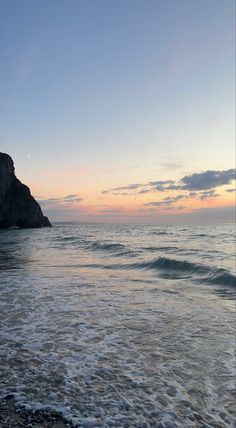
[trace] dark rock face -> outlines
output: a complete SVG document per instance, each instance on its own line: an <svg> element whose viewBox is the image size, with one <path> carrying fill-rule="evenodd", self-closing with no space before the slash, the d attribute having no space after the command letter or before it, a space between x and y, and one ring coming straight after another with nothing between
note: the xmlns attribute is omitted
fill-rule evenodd
<svg viewBox="0 0 236 428"><path fill-rule="evenodd" d="M0 228L7 228L15 226L18 227L30 228L47 227L51 225L47 217L43 216L42 210L39 205L30 193L30 189L19 181L15 175L13 161L9 155L0 152Z"/></svg>

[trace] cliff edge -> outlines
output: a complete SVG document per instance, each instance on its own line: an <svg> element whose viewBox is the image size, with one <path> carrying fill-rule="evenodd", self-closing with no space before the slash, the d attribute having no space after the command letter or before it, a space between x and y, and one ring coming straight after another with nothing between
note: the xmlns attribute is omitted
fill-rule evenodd
<svg viewBox="0 0 236 428"><path fill-rule="evenodd" d="M14 163L10 156L7 154L0 152L0 228L18 227L29 228L50 227L51 225L47 217L44 216L40 206L32 196L28 187L20 182L15 175Z"/></svg>

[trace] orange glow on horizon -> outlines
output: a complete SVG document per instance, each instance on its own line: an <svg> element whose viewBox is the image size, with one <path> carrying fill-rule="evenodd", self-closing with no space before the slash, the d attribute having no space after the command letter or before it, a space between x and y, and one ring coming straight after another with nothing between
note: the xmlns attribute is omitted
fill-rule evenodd
<svg viewBox="0 0 236 428"><path fill-rule="evenodd" d="M209 196L201 200L201 193L195 192L195 196L190 196L191 192L184 190L169 190L144 193L140 193L139 190L121 191L111 191L107 193L102 192L107 186L100 182L94 184L91 181L82 183L81 176L79 186L77 179L73 181L70 176L69 183L66 179L64 183L59 182L56 187L43 186L44 191L42 195L42 186L44 183L34 181L29 184L32 193L39 201L43 200L42 210L48 212L55 212L57 209L67 215L67 213L78 217L83 216L109 216L121 215L128 219L134 216L150 216L157 215L174 217L177 214L190 214L195 211L205 209L217 209L231 207L235 204L235 192L230 193L226 191L230 186L222 186L215 189L215 194ZM70 202L63 199L72 194L77 196L82 200ZM48 198L54 200L47 203ZM179 200L173 200L179 196Z"/></svg>

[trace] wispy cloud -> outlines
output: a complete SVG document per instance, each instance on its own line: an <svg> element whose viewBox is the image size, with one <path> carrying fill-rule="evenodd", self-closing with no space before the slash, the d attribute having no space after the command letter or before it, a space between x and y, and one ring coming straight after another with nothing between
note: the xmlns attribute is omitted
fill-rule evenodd
<svg viewBox="0 0 236 428"><path fill-rule="evenodd" d="M118 187L103 191L102 194L105 194L110 193L123 191L128 190L133 190L138 188L142 186L142 184L133 183L135 184L131 184L126 186ZM119 194L121 193L116 193Z"/></svg>
<svg viewBox="0 0 236 428"><path fill-rule="evenodd" d="M175 187L175 190L177 190L177 186L176 186L174 181L172 180L163 180L159 181L152 181L148 183L145 185L143 186L149 186L149 191L151 192L156 191L163 192L171 188Z"/></svg>
<svg viewBox="0 0 236 428"><path fill-rule="evenodd" d="M182 206L170 206L164 207L165 213L167 210L170 211L174 210L174 212L181 210L186 209L186 206L180 205ZM159 212L160 215L161 213L161 211L157 211Z"/></svg>
<svg viewBox="0 0 236 428"><path fill-rule="evenodd" d="M173 184L175 183L174 180L160 180L158 181L151 181L146 184L146 185L155 186L162 186L160 187L164 186L163 187L169 184Z"/></svg>
<svg viewBox="0 0 236 428"><path fill-rule="evenodd" d="M200 192L191 192L183 194L180 194L173 197L167 197L160 201L151 201L144 204L144 206L167 207L172 206L172 205L181 200L185 199L198 198L203 201L204 200L211 198L215 198L220 196L220 195L216 193L214 189L212 190Z"/></svg>
<svg viewBox="0 0 236 428"><path fill-rule="evenodd" d="M204 200L210 198L217 197L221 196L219 194L215 193L215 190L210 190L208 191L200 192L200 195L199 196L201 200Z"/></svg>
<svg viewBox="0 0 236 428"><path fill-rule="evenodd" d="M59 198L51 198L45 199L37 198L37 199L41 206L42 205L57 205L67 203L67 204L70 203L80 202L85 198L80 197L77 195L72 194Z"/></svg>
<svg viewBox="0 0 236 428"><path fill-rule="evenodd" d="M64 200L70 199L68 200L73 199L78 197L78 195L72 194L71 194L66 196L65 195Z"/></svg>
<svg viewBox="0 0 236 428"><path fill-rule="evenodd" d="M188 197L183 195L182 195L178 195L174 197L167 197L160 201L154 201L148 202L143 205L148 206L164 207L169 206L180 200L185 199Z"/></svg>
<svg viewBox="0 0 236 428"><path fill-rule="evenodd" d="M198 196L202 199L206 199L208 194L204 195L196 193L202 191L209 191L218 187L229 184L236 178L236 169L230 169L228 170L218 171L210 170L200 173L195 173L191 175L187 175L183 177L178 181L170 180L165 180L151 181L144 183L137 183L129 184L125 186L105 190L101 193L106 194L111 193L115 195L119 195L121 194L125 195L130 194L144 194L156 192L175 191L190 191L189 196L194 197ZM211 193L208 197L216 196L216 194ZM228 189L229 193L234 190ZM125 191L125 193L119 193Z"/></svg>

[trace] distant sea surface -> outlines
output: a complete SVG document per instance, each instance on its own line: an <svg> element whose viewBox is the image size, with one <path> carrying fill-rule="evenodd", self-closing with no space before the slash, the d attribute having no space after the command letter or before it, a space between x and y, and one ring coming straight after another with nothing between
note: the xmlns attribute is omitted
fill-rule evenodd
<svg viewBox="0 0 236 428"><path fill-rule="evenodd" d="M235 283L235 226L231 224L219 225L180 225L176 226L76 224L57 224L52 228L24 230L0 230L0 396L13 393L17 403L31 409L57 410L76 426L86 427L137 427L142 428L207 427L221 428L234 426L235 346L235 305L234 301Z"/></svg>

